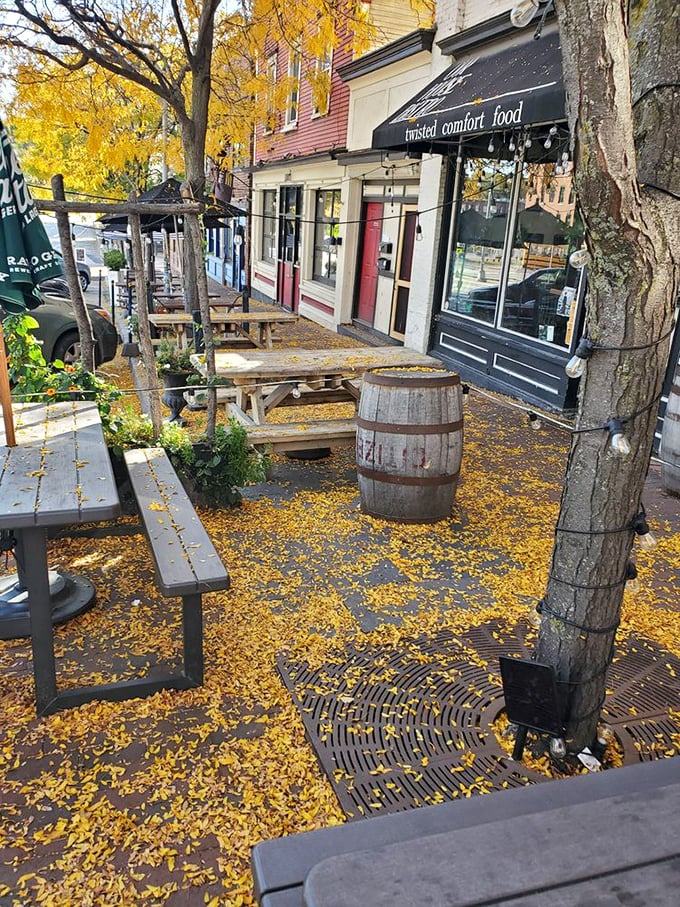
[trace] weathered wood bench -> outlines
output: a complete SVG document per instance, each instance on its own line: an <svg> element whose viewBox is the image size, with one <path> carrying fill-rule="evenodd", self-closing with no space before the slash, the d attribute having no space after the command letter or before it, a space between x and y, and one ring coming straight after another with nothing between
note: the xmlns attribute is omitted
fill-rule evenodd
<svg viewBox="0 0 680 907"><path fill-rule="evenodd" d="M202 594L230 588L229 576L162 447L126 451L124 455L140 515L150 546L155 567L158 590L166 597L182 598L183 672L149 680L135 681L135 696L149 695L162 689L186 689L202 685L203 679Z"/></svg>
<svg viewBox="0 0 680 907"><path fill-rule="evenodd" d="M551 835L546 838L545 828L558 829L568 827L573 841L600 852L607 837L613 854L616 847L616 834L602 834L593 848L593 839L579 832L592 827L592 820L599 815L606 824L611 803L628 804L628 813L640 812L639 829L663 830L667 817L654 818L665 791L680 789L680 756L597 773L487 794L427 807L350 822L346 824L265 841L254 846L251 857L255 896L261 907L302 907L318 903L325 888L334 892L333 904L354 905L359 902L349 894L353 871L342 855L356 855L356 865L367 862L376 866L393 852L398 853L400 881L412 884L411 891L418 890L418 869L424 862L416 853L425 854L448 833L459 832L464 838L475 833L489 843L489 849L478 847L479 862L474 865L481 878L488 871L489 859L499 853L505 839L530 840L523 836L525 818L537 817L538 838L526 853L548 852ZM447 850L439 872L456 872L456 859L471 859L457 850L454 842ZM576 873L582 859L569 859L560 848L551 858ZM592 805L591 822L576 822L573 816L575 804ZM365 886L360 904L371 904L372 889ZM550 812L550 822L540 821L540 814ZM400 903L420 903L420 898L400 900ZM521 859L516 861L518 874L523 872ZM475 904L490 902L473 898ZM439 898L427 903L444 903ZM389 878L396 878L394 868ZM409 855L412 843L413 860Z"/></svg>
<svg viewBox="0 0 680 907"><path fill-rule="evenodd" d="M267 445L274 451L308 450L329 447L350 447L354 445L356 434L356 423L354 419L286 423L244 424L250 444L256 446Z"/></svg>

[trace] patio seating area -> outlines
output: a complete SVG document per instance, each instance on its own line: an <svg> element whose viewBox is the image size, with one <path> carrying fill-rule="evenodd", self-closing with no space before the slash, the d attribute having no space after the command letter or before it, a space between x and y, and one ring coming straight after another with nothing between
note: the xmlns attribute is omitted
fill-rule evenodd
<svg viewBox="0 0 680 907"><path fill-rule="evenodd" d="M473 392L466 403L462 470L452 518L428 525L388 523L360 512L354 451L343 447L316 461L274 454L269 479L245 489L242 506L222 510L195 509L219 561L228 567L230 586L202 588L204 685L121 702L95 702L37 719L30 644L26 639L0 640L0 903L218 905L284 907L301 904L301 887L313 861L347 850L315 844L304 859L282 857L293 873L292 881L253 879L250 853L267 853L281 839L290 852L312 841L347 839L350 819L356 819L358 850L367 850L375 829L411 826L418 836L448 829L420 824L426 814L450 815L461 806L460 828L501 799L537 801L539 786L556 806L569 784L591 786L594 778L551 782L546 758L528 747L523 765L511 762L498 718L503 707L497 653L533 646L536 606L545 586L570 436L552 424L531 432L526 415L502 397ZM86 571L98 592L94 608L55 628L55 656L64 689L99 683L110 676L123 683L182 667L182 605L156 584L156 567L168 578L173 554L152 553L145 539L159 515L147 510L146 528L134 514L107 523L54 527L47 546L50 564L71 572ZM680 754L680 610L676 589L680 547L680 501L663 492L658 464L652 463L644 499L648 520L659 541L656 549L635 551L641 589L626 592L607 716L622 743L613 764L651 762ZM360 343L302 320L280 326L280 350L358 348ZM299 423L299 407L276 405L256 428ZM318 403L319 420L353 419L355 403ZM122 387L133 385L127 362L118 358L108 371ZM317 875L307 902L326 906L324 876ZM597 777L612 798L619 768ZM199 431L205 414L187 412L188 428ZM397 843L402 838L378 831L375 844ZM346 870L330 865L328 879Z"/></svg>

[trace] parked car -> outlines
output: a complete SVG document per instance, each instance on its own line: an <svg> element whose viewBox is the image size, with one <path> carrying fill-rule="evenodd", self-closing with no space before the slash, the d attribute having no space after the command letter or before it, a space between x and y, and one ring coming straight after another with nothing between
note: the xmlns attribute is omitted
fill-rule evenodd
<svg viewBox="0 0 680 907"><path fill-rule="evenodd" d="M34 334L42 343L43 357L49 362L59 359L69 364L76 364L80 358L80 342L74 310L69 299L53 295L45 295L43 302L29 313L39 322ZM88 305L95 341L95 360L97 365L112 360L116 354L119 338L108 312L94 305ZM4 317L5 313L0 306L0 317Z"/></svg>
<svg viewBox="0 0 680 907"><path fill-rule="evenodd" d="M77 259L75 262L81 287L84 292L87 289L91 282L91 268L84 262ZM63 269L63 257L59 251L55 250L62 264Z"/></svg>
<svg viewBox="0 0 680 907"><path fill-rule="evenodd" d="M532 272L524 280L510 284L506 287L503 321L502 325L537 337L539 323L554 324L558 298L565 282L565 268L543 268ZM494 321L496 304L499 288L497 284L489 287L477 287L467 294L470 305L470 315L491 323Z"/></svg>

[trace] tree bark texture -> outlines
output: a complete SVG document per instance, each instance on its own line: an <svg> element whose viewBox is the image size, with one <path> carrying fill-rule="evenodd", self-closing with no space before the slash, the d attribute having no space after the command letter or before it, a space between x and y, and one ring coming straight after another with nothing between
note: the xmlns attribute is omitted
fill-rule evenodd
<svg viewBox="0 0 680 907"><path fill-rule="evenodd" d="M95 341L89 312L83 298L82 291L75 261L68 214L59 211L56 216L58 230L61 244L64 269L78 329L81 348L81 363L84 370L91 372L95 372ZM65 200L64 183L62 174L56 174L51 181L54 198L61 201Z"/></svg>
<svg viewBox="0 0 680 907"><path fill-rule="evenodd" d="M144 261L140 215L130 214L129 219L135 288L137 303L136 309L141 350L141 359L145 375L145 384L151 420L155 437L159 437L162 426L162 418L160 400L160 388L155 363L155 356L152 343L148 313L146 290L147 285L144 273ZM128 200L135 201L135 196L132 192Z"/></svg>
<svg viewBox="0 0 680 907"><path fill-rule="evenodd" d="M568 748L577 752L593 742L606 687L605 671L613 652L634 532L628 527L638 511L650 457L660 393L671 339L659 340L671 330L679 276L680 203L669 195L638 183L638 155L641 173L660 165L658 129L664 133L664 157L674 168L680 147L676 130L663 107L645 136L639 133L636 153L630 64L646 60L642 51L630 54L626 4L602 0L556 0L561 35L568 114L573 144L576 189L591 257L585 331L596 346L581 380L578 415L567 466L537 650L537 660L553 665L566 698ZM674 45L656 49L666 75L657 68L649 78L678 81L677 11L674 0L653 0L645 5L649 22L675 19ZM632 450L626 458L613 452L605 426L612 417L622 419ZM633 47L645 38L638 30ZM667 177L658 172L657 186Z"/></svg>

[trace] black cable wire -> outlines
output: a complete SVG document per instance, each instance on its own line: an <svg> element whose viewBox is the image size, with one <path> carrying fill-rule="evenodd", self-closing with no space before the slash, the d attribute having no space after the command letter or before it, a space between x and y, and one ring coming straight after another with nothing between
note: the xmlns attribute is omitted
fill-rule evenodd
<svg viewBox="0 0 680 907"><path fill-rule="evenodd" d="M593 634L602 635L616 631L621 621L617 621L615 624L605 628L595 628L582 625L563 616L554 611L546 605L545 600L541 599L539 602L536 609L539 614L547 613L552 617L567 625L587 634ZM610 588L606 586L589 587L581 586L577 588ZM568 583L565 582L566 585L576 585Z"/></svg>
<svg viewBox="0 0 680 907"><path fill-rule="evenodd" d="M655 341L643 345L625 346L610 346L597 344L593 344L592 349L594 350L613 351L632 351L648 349L657 346L674 333L676 329L675 323L670 330Z"/></svg>
<svg viewBox="0 0 680 907"><path fill-rule="evenodd" d="M620 417L618 421L623 425L624 425L650 409L660 400L664 393L660 392L643 408L625 417ZM605 424L586 428L571 428L571 434L577 434L608 430L609 426Z"/></svg>
<svg viewBox="0 0 680 907"><path fill-rule="evenodd" d="M610 584L594 585L588 585L575 583L571 580L565 580L549 572L549 579L554 581L574 588L586 590L613 589L624 584L631 578L627 576L621 580Z"/></svg>

